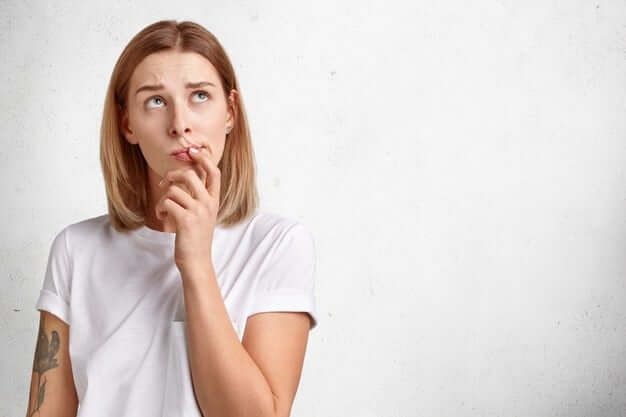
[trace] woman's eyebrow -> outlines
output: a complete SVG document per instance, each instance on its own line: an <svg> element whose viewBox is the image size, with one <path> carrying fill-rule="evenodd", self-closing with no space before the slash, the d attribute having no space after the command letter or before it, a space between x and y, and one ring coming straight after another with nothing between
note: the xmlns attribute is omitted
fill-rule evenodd
<svg viewBox="0 0 626 417"><path fill-rule="evenodd" d="M157 84L155 85L145 85L137 89L135 95L142 91L155 91L160 90L164 88L163 84ZM207 85L212 85L210 86L217 87L212 83L208 81L201 81L199 82L190 82L185 85L186 88L195 88Z"/></svg>

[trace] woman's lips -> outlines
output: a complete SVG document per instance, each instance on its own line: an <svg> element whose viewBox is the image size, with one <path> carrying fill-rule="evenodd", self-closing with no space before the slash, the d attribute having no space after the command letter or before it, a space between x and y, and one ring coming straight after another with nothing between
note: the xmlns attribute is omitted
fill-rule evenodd
<svg viewBox="0 0 626 417"><path fill-rule="evenodd" d="M181 152L173 155L174 158L178 160L185 161L192 161L192 160L187 151L183 152Z"/></svg>
<svg viewBox="0 0 626 417"><path fill-rule="evenodd" d="M184 150L174 154L171 155L176 159L184 161L192 161L192 159L189 154L189 149L194 148L199 149L202 147L195 146L191 146Z"/></svg>

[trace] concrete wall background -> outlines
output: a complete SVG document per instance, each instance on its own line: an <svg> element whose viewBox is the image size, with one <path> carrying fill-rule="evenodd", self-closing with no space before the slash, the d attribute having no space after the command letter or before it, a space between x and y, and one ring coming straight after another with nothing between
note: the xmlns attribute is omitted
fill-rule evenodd
<svg viewBox="0 0 626 417"><path fill-rule="evenodd" d="M249 117L258 165L262 208L298 217L313 230L318 250L317 293L321 324L312 334L292 416L619 416L626 411L626 214L626 3L619 1L452 1L440 2L254 2L84 2L0 1L0 54L2 145L0 150L3 238L0 242L0 336L3 349L0 389L0 417L25 414L39 314L34 308L53 236L71 222L106 213L106 201L98 157L100 119L105 90L115 61L135 32L160 19L194 20L220 38L235 65Z"/></svg>

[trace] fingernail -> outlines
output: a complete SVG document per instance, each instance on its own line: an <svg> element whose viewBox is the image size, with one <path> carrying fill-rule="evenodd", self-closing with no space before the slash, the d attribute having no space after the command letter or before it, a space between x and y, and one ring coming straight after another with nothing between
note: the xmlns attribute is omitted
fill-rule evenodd
<svg viewBox="0 0 626 417"><path fill-rule="evenodd" d="M191 153L197 153L198 151L198 149L196 148L190 148L189 151Z"/></svg>
<svg viewBox="0 0 626 417"><path fill-rule="evenodd" d="M158 185L160 188L163 184L165 180L165 178L163 178L158 184Z"/></svg>

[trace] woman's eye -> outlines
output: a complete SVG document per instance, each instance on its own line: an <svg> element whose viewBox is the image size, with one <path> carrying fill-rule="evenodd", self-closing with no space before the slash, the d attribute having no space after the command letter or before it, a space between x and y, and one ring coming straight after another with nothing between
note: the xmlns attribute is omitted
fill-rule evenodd
<svg viewBox="0 0 626 417"><path fill-rule="evenodd" d="M154 100L155 103L157 100L161 102L163 101L161 97L157 96L155 96L148 99L147 103L149 104Z"/></svg>
<svg viewBox="0 0 626 417"><path fill-rule="evenodd" d="M148 99L147 102L149 108L158 107L163 103L163 99L159 96L155 96ZM204 91L197 91L193 94L200 97L200 101L198 102L204 102L208 100L209 96L208 92ZM158 104L155 106L150 106L151 102L152 103Z"/></svg>
<svg viewBox="0 0 626 417"><path fill-rule="evenodd" d="M199 96L201 95L206 97L206 98L201 100L201 101L205 101L208 100L208 93L205 91L196 91L195 94Z"/></svg>

